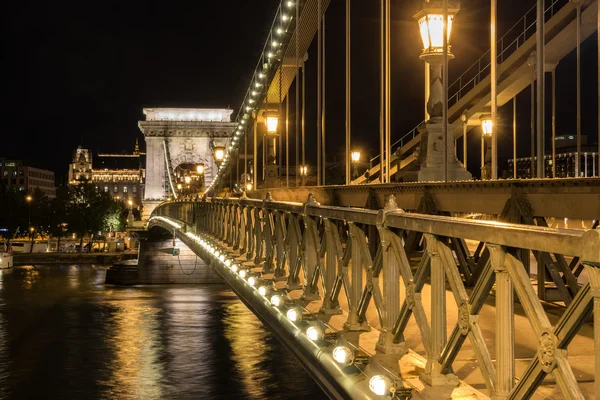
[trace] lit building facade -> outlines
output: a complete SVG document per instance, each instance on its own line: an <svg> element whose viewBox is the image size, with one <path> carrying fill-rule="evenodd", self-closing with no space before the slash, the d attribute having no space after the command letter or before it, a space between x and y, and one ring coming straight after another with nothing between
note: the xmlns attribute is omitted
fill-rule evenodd
<svg viewBox="0 0 600 400"><path fill-rule="evenodd" d="M557 178L564 178L575 177L576 143L576 139L574 135L564 135L556 137L555 173ZM582 135L582 143L580 155L580 160L579 177L590 177L597 176L599 158L598 155L598 149L596 145L591 146L587 145L587 137ZM532 178L536 176L535 172L532 168L532 160L530 156L516 159L517 169L517 178L522 179ZM551 152L547 152L544 158L545 172L545 177L552 178L552 156ZM513 176L514 167L512 158L508 160L509 177ZM534 165L537 157L534 157Z"/></svg>
<svg viewBox="0 0 600 400"><path fill-rule="evenodd" d="M16 160L9 160L0 158L0 179L3 186L20 191L31 193L36 189L41 190L44 194L50 198L56 197L55 174L51 171L24 165L22 161Z"/></svg>
<svg viewBox="0 0 600 400"><path fill-rule="evenodd" d="M137 140L133 153L127 154L98 154L94 156L90 150L79 147L73 154L73 159L69 169L69 184L74 185L87 181L95 185L96 189L110 194L113 198L127 202L132 200L134 207L141 208L145 184L144 153L139 151Z"/></svg>

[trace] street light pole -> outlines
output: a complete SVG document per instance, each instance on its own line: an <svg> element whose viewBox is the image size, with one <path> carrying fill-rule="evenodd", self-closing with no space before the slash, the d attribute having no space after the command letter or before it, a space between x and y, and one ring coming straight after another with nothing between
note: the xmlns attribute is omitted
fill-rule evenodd
<svg viewBox="0 0 600 400"><path fill-rule="evenodd" d="M496 122L497 120L497 0L491 0L491 82L491 115L492 125L494 128L494 133L491 138L491 179L496 180L498 179L497 153L497 141L498 131Z"/></svg>
<svg viewBox="0 0 600 400"><path fill-rule="evenodd" d="M537 82L537 155L537 177L542 179L545 175L544 156L545 147L544 144L545 122L545 96L544 98L545 89L544 74L545 60L544 7L544 0L537 0L537 12L536 33L537 41L536 46L537 58L536 62Z"/></svg>
<svg viewBox="0 0 600 400"><path fill-rule="evenodd" d="M350 168L351 128L351 36L351 0L346 0L346 127L346 170L346 185L349 185L351 181Z"/></svg>
<svg viewBox="0 0 600 400"><path fill-rule="evenodd" d="M448 11L448 4L447 0L443 0L443 78L442 76L443 84L443 108L442 125L443 147L443 176L444 182L448 182L448 78Z"/></svg>

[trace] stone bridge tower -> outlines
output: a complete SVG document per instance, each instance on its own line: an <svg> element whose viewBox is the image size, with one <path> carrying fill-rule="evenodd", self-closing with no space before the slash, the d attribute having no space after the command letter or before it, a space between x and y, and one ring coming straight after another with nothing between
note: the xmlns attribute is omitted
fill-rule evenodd
<svg viewBox="0 0 600 400"><path fill-rule="evenodd" d="M143 121L139 121L138 125L145 137L146 145L146 182L144 198L143 220L146 220L156 205L173 195L177 185L174 175L177 168L186 165L204 164L204 186L210 185L217 173L217 166L214 159L212 150L213 146L228 146L230 137L236 125L230 121L233 110L227 109L157 108L147 108L142 111L147 118Z"/></svg>

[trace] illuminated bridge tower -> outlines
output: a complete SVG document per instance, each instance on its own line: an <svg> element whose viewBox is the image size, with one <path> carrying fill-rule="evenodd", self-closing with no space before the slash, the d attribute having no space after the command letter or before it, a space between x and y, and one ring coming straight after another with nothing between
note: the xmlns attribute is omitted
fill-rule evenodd
<svg viewBox="0 0 600 400"><path fill-rule="evenodd" d="M143 110L146 117L146 121L139 121L138 125L145 137L146 145L146 183L144 201L143 219L146 220L157 204L170 197L178 198L182 193L178 189L178 179L181 175L181 171L193 171L199 163L204 165L201 186L209 186L216 175L218 167L213 156L213 148L218 147L226 147L235 125L230 121L233 110L227 109L158 108L147 108ZM186 194L203 194L199 189L195 192Z"/></svg>

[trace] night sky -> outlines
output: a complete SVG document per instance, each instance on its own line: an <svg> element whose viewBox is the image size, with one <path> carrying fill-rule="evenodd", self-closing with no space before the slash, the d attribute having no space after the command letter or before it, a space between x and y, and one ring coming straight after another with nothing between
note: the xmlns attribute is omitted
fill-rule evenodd
<svg viewBox="0 0 600 400"><path fill-rule="evenodd" d="M23 160L30 165L55 170L59 184L66 171L73 151L80 143L95 152L130 152L137 137L143 145L143 137L137 127L144 107L230 107L237 111L247 88L278 4L278 0L216 1L107 1L94 3L77 1L52 2L13 0L3 7L3 123L0 157ZM371 0L353 0L353 139L356 146L373 155L378 147L379 115L378 2ZM421 48L417 23L412 17L419 7L420 1L392 0L392 138L399 138L423 119L423 64L418 58ZM344 132L344 0L333 0L327 15L327 129L328 158L342 157ZM461 10L455 21L452 42L456 59L450 63L450 82L489 48L489 3L483 0L463 0ZM597 40L595 34L582 45L583 115L583 134L589 133L594 143L597 126ZM575 132L575 57L574 52L558 66L558 134ZM310 48L307 69L307 148L315 146L316 43ZM535 4L534 0L499 0L499 37ZM519 135L524 138L519 147L519 156L529 155L529 93L525 90L519 97ZM512 134L508 130L506 140L500 138L499 161L501 169L512 150ZM510 106L500 112L500 125L513 123ZM478 139L473 135L471 167L478 163Z"/></svg>

